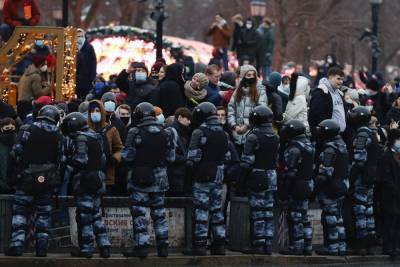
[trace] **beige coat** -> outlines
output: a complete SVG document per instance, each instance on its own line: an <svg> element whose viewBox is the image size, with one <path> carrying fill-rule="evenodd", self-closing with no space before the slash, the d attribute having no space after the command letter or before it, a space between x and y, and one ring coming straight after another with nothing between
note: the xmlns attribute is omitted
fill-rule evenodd
<svg viewBox="0 0 400 267"><path fill-rule="evenodd" d="M41 73L40 69L33 64L31 64L25 71L19 82L18 89L18 101L31 101L40 97L41 96L50 95L50 88L47 86L43 86L42 80Z"/></svg>

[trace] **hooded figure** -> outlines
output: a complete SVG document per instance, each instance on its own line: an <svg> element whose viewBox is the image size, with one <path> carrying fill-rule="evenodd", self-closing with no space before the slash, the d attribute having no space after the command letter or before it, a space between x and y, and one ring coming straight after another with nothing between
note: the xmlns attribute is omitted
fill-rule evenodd
<svg viewBox="0 0 400 267"><path fill-rule="evenodd" d="M183 107L187 104L185 102L184 87L184 80L183 76L184 74L184 70L183 65L178 63L173 63L175 64L168 65L166 71L166 76L164 81L160 85L159 89L160 99L160 103L159 107L163 110L165 118L175 114L175 112L179 107Z"/></svg>
<svg viewBox="0 0 400 267"><path fill-rule="evenodd" d="M105 151L107 151L107 175L106 184L109 190L115 183L115 166L121 161L121 157L122 143L120 136L117 129L111 125L106 122L106 112L103 105L101 101L96 100L92 100L89 104L88 117L88 126L92 129L98 133L100 133L105 137L104 142L107 147L105 147Z"/></svg>
<svg viewBox="0 0 400 267"><path fill-rule="evenodd" d="M304 124L306 128L306 132L309 133L308 114L306 95L308 94L310 86L309 85L309 81L305 76L300 76L295 72L292 76L290 84L290 89L289 100L284 113L283 118L285 123L291 120L300 120Z"/></svg>

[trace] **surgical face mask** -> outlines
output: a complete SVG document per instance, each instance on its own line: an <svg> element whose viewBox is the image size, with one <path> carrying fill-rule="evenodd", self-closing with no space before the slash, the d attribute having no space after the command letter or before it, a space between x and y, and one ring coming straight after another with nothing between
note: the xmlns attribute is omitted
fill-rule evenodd
<svg viewBox="0 0 400 267"><path fill-rule="evenodd" d="M247 29L251 29L252 27L252 23L246 23L246 27Z"/></svg>
<svg viewBox="0 0 400 267"><path fill-rule="evenodd" d="M86 39L84 38L86 37L79 37L77 40L78 49L80 50L82 48L84 44Z"/></svg>
<svg viewBox="0 0 400 267"><path fill-rule="evenodd" d="M116 107L116 104L112 101L108 101L104 103L105 110L108 112L114 112Z"/></svg>
<svg viewBox="0 0 400 267"><path fill-rule="evenodd" d="M36 46L40 48L43 48L44 46L44 41L42 40L36 40L35 43Z"/></svg>
<svg viewBox="0 0 400 267"><path fill-rule="evenodd" d="M101 113L99 112L94 112L90 114L91 120L95 123L99 123L101 120Z"/></svg>
<svg viewBox="0 0 400 267"><path fill-rule="evenodd" d="M345 102L349 104L352 104L353 103L352 99L346 99Z"/></svg>
<svg viewBox="0 0 400 267"><path fill-rule="evenodd" d="M40 71L45 72L47 71L48 67L47 65L42 65L44 66L40 67Z"/></svg>
<svg viewBox="0 0 400 267"><path fill-rule="evenodd" d="M365 106L365 108L371 112L373 110L373 106Z"/></svg>
<svg viewBox="0 0 400 267"><path fill-rule="evenodd" d="M161 115L156 116L157 121L161 124L164 124L165 120L165 118L163 114L159 114Z"/></svg>
<svg viewBox="0 0 400 267"><path fill-rule="evenodd" d="M145 72L135 72L135 81L141 83L145 82L147 80L147 76Z"/></svg>

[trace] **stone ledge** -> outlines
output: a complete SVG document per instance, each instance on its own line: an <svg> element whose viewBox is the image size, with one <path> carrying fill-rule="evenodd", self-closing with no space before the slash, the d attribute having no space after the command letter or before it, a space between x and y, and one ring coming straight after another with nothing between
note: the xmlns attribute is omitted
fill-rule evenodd
<svg viewBox="0 0 400 267"><path fill-rule="evenodd" d="M0 256L0 266L4 267L8 266L12 267L51 266L70 267L81 266L85 267L98 266L126 267L131 266L149 266L153 267L170 266L267 266L288 266L311 265L328 265L360 264L385 263L389 263L394 264L385 256L349 257L334 257L314 256L310 257L298 256L289 256L275 255L269 256L249 255L245 255L238 253L233 253L229 252L227 256L186 257L179 254L174 254L167 258L158 258L155 254L151 254L147 259L142 260L134 258L126 258L114 253L110 259L104 259L100 258L95 254L96 257L89 259L73 258L68 256L68 254L51 254L46 258L36 258L32 253L27 253L22 257L12 257Z"/></svg>

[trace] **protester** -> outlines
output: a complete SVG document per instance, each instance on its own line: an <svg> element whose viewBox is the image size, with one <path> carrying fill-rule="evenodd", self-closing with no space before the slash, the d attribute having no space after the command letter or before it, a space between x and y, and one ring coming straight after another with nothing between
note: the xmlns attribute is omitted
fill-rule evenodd
<svg viewBox="0 0 400 267"><path fill-rule="evenodd" d="M115 127L117 129L120 136L122 142L124 142L126 138L127 132L126 126L124 124L118 116L117 117L115 113L116 105L116 97L114 93L110 92L104 94L101 98L101 100L104 106L104 108L106 112L106 122L111 125Z"/></svg>
<svg viewBox="0 0 400 267"><path fill-rule="evenodd" d="M12 171L12 167L13 167L10 163L10 153L13 145L14 145L16 137L16 122L11 118L4 118L0 120L0 194L7 194L12 192L12 188L10 186L10 179Z"/></svg>
<svg viewBox="0 0 400 267"><path fill-rule="evenodd" d="M125 104L121 104L123 105L118 106L115 112L116 116L123 122L127 130L128 129L132 126L132 114L130 106Z"/></svg>
<svg viewBox="0 0 400 267"><path fill-rule="evenodd" d="M11 36L16 26L35 26L39 23L40 17L40 12L37 5L35 0L4 0L3 12L4 24L0 24L0 34L4 42L7 42Z"/></svg>
<svg viewBox="0 0 400 267"><path fill-rule="evenodd" d="M230 41L231 30L226 21L223 17L221 13L217 13L215 16L215 20L208 30L208 35L213 37L212 38L212 43L215 48L219 51L221 51L223 62L224 68L227 72L228 68L228 49Z"/></svg>
<svg viewBox="0 0 400 267"><path fill-rule="evenodd" d="M88 119L88 126L96 132L101 134L103 141L104 148L106 152L107 159L106 184L106 194L111 195L113 191L113 187L115 183L115 167L121 160L122 142L117 129L106 121L106 112L102 102L97 100L93 100L89 102Z"/></svg>
<svg viewBox="0 0 400 267"><path fill-rule="evenodd" d="M205 73L209 81L207 88L207 101L212 103L216 106L220 105L221 102L226 93L223 91L221 91L220 86L219 88L218 83L221 77L221 73L217 65L209 65L206 70Z"/></svg>
<svg viewBox="0 0 400 267"><path fill-rule="evenodd" d="M242 15L241 14L237 14L231 18L233 24L234 24L232 36L232 43L231 50L235 52L236 53L236 57L237 59L241 59L243 55L242 54L242 50L243 46L242 41L240 38L241 32L244 26L244 20Z"/></svg>
<svg viewBox="0 0 400 267"><path fill-rule="evenodd" d="M166 69L166 75L163 82L159 85L159 95L160 99L159 104L160 107L163 111L165 117L172 116L177 109L186 105L185 97L184 92L184 70L183 65L178 63L173 63L175 64L168 65Z"/></svg>
<svg viewBox="0 0 400 267"><path fill-rule="evenodd" d="M256 62L257 48L258 35L253 19L249 18L245 21L244 27L242 27L239 37L239 42L241 45L241 50L242 58L238 58L242 63L243 61L243 57L245 56L249 59L250 65L255 65Z"/></svg>
<svg viewBox="0 0 400 267"><path fill-rule="evenodd" d="M148 70L143 62L132 62L128 68L128 69L121 71L117 78L116 83L119 89L127 94L126 104L127 102L133 110L139 103L146 101L154 105L158 105L159 101L159 92L148 77Z"/></svg>
<svg viewBox="0 0 400 267"><path fill-rule="evenodd" d="M187 101L187 105L192 108L193 108L202 102L206 101L207 99L207 91L206 89L208 85L209 81L207 76L203 73L195 73L192 78L191 81L186 81L185 85L184 86L185 90L185 94Z"/></svg>
<svg viewBox="0 0 400 267"><path fill-rule="evenodd" d="M268 79L268 80L265 85L266 87L266 92L269 106L273 112L273 117L274 117L273 121L274 127L278 132L283 119L282 99L278 93L277 89L278 87L281 83L281 75L277 72L272 72Z"/></svg>
<svg viewBox="0 0 400 267"><path fill-rule="evenodd" d="M257 45L257 68L262 71L263 77L265 81L268 78L272 70L271 69L273 53L275 42L275 34L272 28L272 22L269 18L265 17L262 22L262 23L257 30L259 35L259 39Z"/></svg>
<svg viewBox="0 0 400 267"><path fill-rule="evenodd" d="M82 29L77 29L77 45L78 51L77 58L76 81L76 89L77 97L83 100L86 96L93 88L93 82L96 78L97 60L95 51L93 47L86 38L86 32Z"/></svg>

